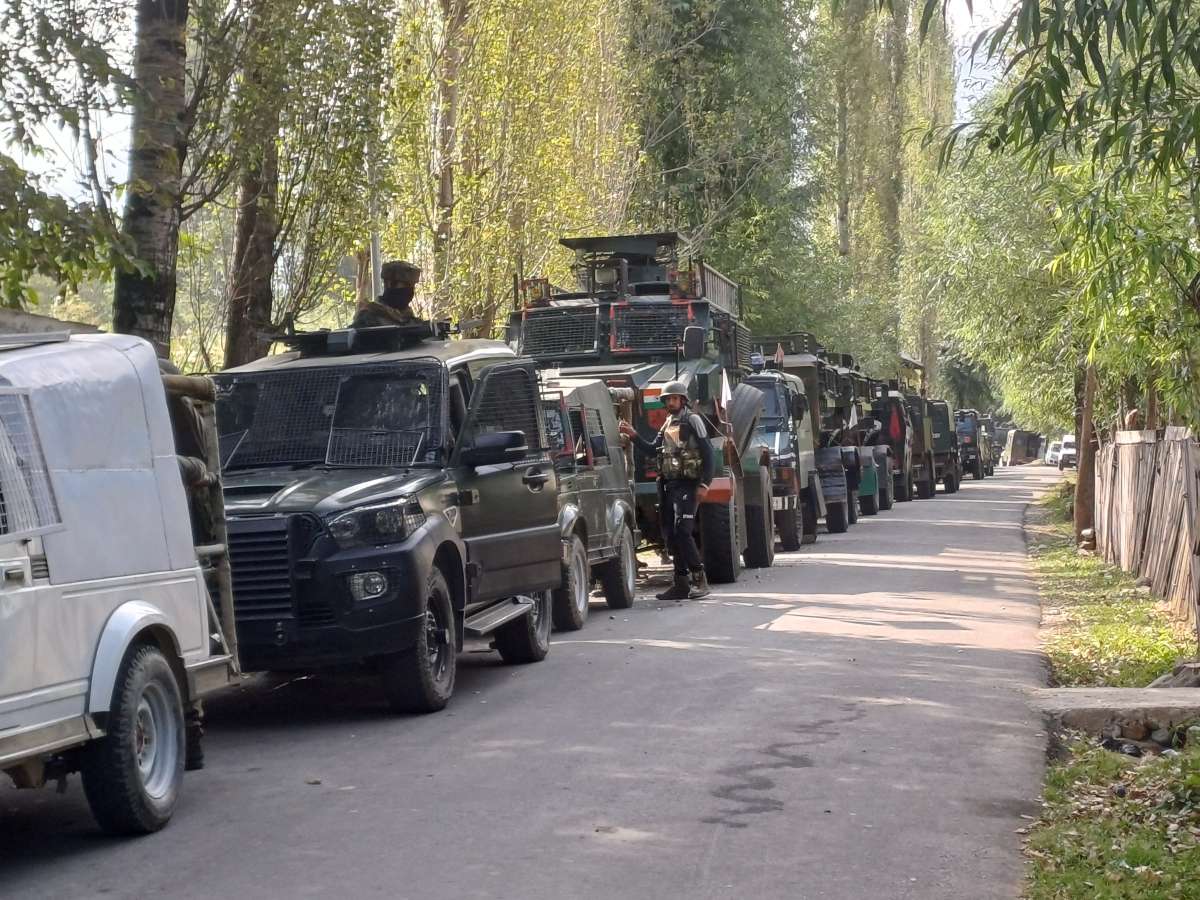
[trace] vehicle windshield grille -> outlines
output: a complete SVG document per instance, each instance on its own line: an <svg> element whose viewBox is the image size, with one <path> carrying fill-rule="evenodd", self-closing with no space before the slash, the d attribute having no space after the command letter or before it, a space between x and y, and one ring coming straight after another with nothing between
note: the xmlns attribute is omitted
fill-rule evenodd
<svg viewBox="0 0 1200 900"><path fill-rule="evenodd" d="M404 467L418 463L438 461L445 428L443 367L432 361L311 368L215 376L219 390L217 406L223 469L241 469L265 466L319 464L348 467Z"/></svg>
<svg viewBox="0 0 1200 900"><path fill-rule="evenodd" d="M688 323L688 307L683 305L672 305L654 304L648 305L635 304L615 308L613 321L614 335L613 350L671 350L682 340L685 327Z"/></svg>
<svg viewBox="0 0 1200 900"><path fill-rule="evenodd" d="M525 316L521 333L520 352L535 358L540 358L589 353L597 351L598 320L596 307L582 308L557 308L528 311Z"/></svg>

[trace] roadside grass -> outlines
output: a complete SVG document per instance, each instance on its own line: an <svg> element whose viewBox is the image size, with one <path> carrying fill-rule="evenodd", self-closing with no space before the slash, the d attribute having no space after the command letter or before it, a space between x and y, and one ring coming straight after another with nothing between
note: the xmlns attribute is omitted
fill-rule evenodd
<svg viewBox="0 0 1200 900"><path fill-rule="evenodd" d="M1137 585L1132 576L1094 556L1079 556L1075 548L1070 517L1069 481L1043 498L1040 508L1030 509L1030 549L1043 607L1043 643L1057 683L1063 686L1143 687L1167 671L1181 658L1196 653L1195 641L1162 609L1158 600Z"/></svg>
<svg viewBox="0 0 1200 900"><path fill-rule="evenodd" d="M1027 829L1025 850L1030 862L1024 895L1031 900L1170 900L1200 897L1200 746L1183 747L1176 756L1134 758L1100 748L1093 739L1077 734L1062 749L1061 759L1048 765L1041 817ZM1027 522L1030 552L1043 606L1043 644L1057 683L1066 686L1143 686L1170 669L1179 658L1195 654L1195 643L1131 576L1093 556L1077 555L1071 524L1071 482L1066 481L1029 511Z"/></svg>
<svg viewBox="0 0 1200 900"><path fill-rule="evenodd" d="M1200 747L1188 749L1174 757L1135 759L1094 747L1081 739L1069 746L1070 761L1050 767L1044 791L1044 813L1027 838L1026 852L1032 863L1025 891L1029 900L1165 900L1200 896Z"/></svg>

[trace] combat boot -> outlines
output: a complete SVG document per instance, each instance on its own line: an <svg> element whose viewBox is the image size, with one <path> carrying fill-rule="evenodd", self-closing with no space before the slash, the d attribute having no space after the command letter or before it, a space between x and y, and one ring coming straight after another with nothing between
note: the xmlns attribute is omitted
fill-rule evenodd
<svg viewBox="0 0 1200 900"><path fill-rule="evenodd" d="M690 594L690 585L688 576L676 575L672 586L665 591L657 594L656 599L660 601L668 601L688 599Z"/></svg>
<svg viewBox="0 0 1200 900"><path fill-rule="evenodd" d="M691 570L690 577L690 589L688 595L688 599L700 599L709 595L710 591L704 568L699 568Z"/></svg>

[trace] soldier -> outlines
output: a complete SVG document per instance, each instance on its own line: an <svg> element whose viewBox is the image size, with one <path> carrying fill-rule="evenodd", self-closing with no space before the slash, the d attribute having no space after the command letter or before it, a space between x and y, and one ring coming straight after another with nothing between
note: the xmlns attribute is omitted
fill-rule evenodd
<svg viewBox="0 0 1200 900"><path fill-rule="evenodd" d="M620 431L632 441L640 452L657 455L661 498L660 518L665 540L674 562L674 581L671 588L657 595L658 600L698 599L708 595L709 589L703 563L695 539L696 514L714 474L714 459L704 420L688 408L687 386L681 381L670 381L664 387L660 396L670 414L653 442L644 440L628 422L620 422Z"/></svg>
<svg viewBox="0 0 1200 900"><path fill-rule="evenodd" d="M357 328L392 325L405 325L418 320L410 308L421 273L420 268L406 261L392 260L382 266L381 273L384 291L377 299L360 306L351 326Z"/></svg>

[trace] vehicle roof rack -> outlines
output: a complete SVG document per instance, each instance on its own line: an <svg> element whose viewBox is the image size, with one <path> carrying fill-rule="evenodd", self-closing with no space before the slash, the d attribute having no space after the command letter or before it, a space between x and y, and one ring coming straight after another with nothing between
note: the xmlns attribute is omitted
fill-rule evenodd
<svg viewBox="0 0 1200 900"><path fill-rule="evenodd" d="M48 344L68 342L71 336L71 332L63 331L22 334L0 334L0 351L24 348Z"/></svg>

